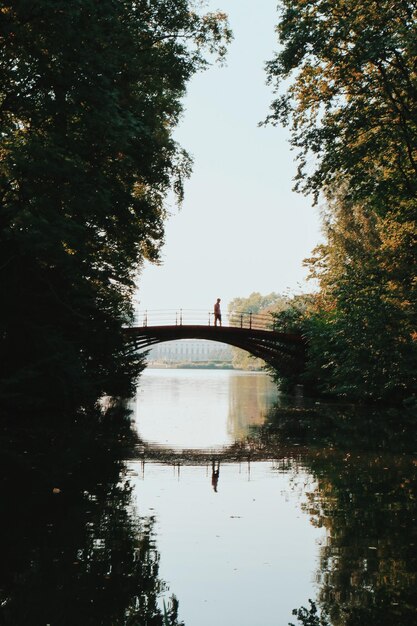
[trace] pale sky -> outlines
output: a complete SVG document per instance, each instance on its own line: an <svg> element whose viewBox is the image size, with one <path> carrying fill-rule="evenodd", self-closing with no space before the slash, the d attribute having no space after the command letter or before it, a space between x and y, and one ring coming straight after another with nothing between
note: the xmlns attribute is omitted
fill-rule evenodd
<svg viewBox="0 0 417 626"><path fill-rule="evenodd" d="M271 58L277 46L274 28L278 18L275 0L209 0L208 9L227 12L234 35L225 67L214 66L195 77L189 85L183 120L176 132L176 139L194 158L193 175L186 183L184 204L179 212L173 207L173 214L166 224L166 234L161 266L146 265L141 275L137 300L139 309L192 309L211 310L216 297L222 298L222 310L226 311L228 302L236 297L245 297L254 291L262 293L299 293L312 290L313 285L305 281L307 271L301 264L321 239L318 208L311 206L312 200L292 191L296 165L288 142L289 130L275 127L260 128L256 125L266 117L273 96L271 88L266 85L265 62Z"/></svg>

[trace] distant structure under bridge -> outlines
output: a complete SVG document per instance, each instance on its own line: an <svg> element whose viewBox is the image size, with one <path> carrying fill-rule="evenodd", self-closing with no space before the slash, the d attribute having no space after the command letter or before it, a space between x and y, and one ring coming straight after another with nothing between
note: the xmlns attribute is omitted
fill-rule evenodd
<svg viewBox="0 0 417 626"><path fill-rule="evenodd" d="M151 348L147 357L147 361L149 365L162 364L173 365L177 365L181 363L200 364L205 363L217 363L232 364L233 353L231 348L228 344L213 343L213 341L193 339L185 339L183 340L174 340L157 344Z"/></svg>

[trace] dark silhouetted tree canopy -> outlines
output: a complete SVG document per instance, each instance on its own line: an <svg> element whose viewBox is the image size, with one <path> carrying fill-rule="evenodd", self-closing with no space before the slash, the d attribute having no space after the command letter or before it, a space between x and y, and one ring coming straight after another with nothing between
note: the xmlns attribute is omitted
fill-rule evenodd
<svg viewBox="0 0 417 626"><path fill-rule="evenodd" d="M134 281L144 259L157 260L164 233L164 198L171 188L181 200L183 179L190 173L190 158L174 141L172 133L182 111L181 102L188 79L207 64L206 53L223 57L230 34L224 13L198 15L188 0L76 0L16 0L0 3L0 110L1 150L0 267L2 302L0 313L1 398L17 404L25 397L43 404L47 393L65 403L79 404L102 393L128 393L142 364L131 344L125 341L120 327L131 318Z"/></svg>

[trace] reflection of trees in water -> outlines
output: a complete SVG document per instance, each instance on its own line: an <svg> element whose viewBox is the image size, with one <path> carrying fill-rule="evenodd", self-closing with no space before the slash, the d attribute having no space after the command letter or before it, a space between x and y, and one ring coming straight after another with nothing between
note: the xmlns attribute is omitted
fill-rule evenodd
<svg viewBox="0 0 417 626"><path fill-rule="evenodd" d="M36 455L18 458L8 479L3 473L2 492L9 504L2 514L0 540L1 557L0 574L0 624L14 626L35 626L49 624L53 626L117 626L121 625L160 626L164 623L157 597L168 589L158 576L159 556L153 537L153 518L138 518L132 504L131 489L128 483L120 481L121 464L110 458L106 460L104 451L100 458L92 453L91 459L64 469L54 453L37 464ZM170 604L169 619L171 626L177 625L177 600L173 597ZM53 488L58 475L60 492Z"/></svg>
<svg viewBox="0 0 417 626"><path fill-rule="evenodd" d="M414 460L415 440L415 416L401 411L320 405L317 409L278 409L271 413L265 426L260 429L259 439L271 457L274 444L278 450L296 444L301 453L303 465L315 480L317 486L308 494L308 503L304 508L311 516L312 523L327 530L327 543L321 550L317 581L320 587L319 598L320 607L333 626L409 626L414 623L417 610L415 591L417 580L416 521L417 465ZM300 609L297 618L302 625L317 626L322 623L313 608ZM304 485L298 485L295 475L295 485L305 492Z"/></svg>
<svg viewBox="0 0 417 626"><path fill-rule="evenodd" d="M330 449L322 449L313 456L307 455L306 464L318 481L317 489L311 494L308 509L314 524L327 527L328 535L327 545L322 548L318 581L321 588L319 598L321 606L334 626L409 626L415 618L416 612L415 596L417 563L414 541L416 524L415 519L416 468L409 457L353 453L338 453Z"/></svg>
<svg viewBox="0 0 417 626"><path fill-rule="evenodd" d="M271 406L273 398L276 396L276 387L269 377L265 375L252 375L231 375L230 379L229 398L228 429L233 436L238 439L247 434L250 427L262 425L266 415Z"/></svg>

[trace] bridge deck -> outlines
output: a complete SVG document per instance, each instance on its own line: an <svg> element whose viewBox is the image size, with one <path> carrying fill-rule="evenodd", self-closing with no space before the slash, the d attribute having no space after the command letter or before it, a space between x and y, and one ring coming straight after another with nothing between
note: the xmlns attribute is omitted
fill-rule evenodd
<svg viewBox="0 0 417 626"><path fill-rule="evenodd" d="M133 326L125 328L126 334L148 337L157 336L163 341L180 338L205 338L215 341L221 341L231 336L242 337L254 337L293 343L303 344L304 340L299 334L291 333L284 333L268 329L250 328L244 328L233 326L219 326L196 324L173 324L175 325L145 326Z"/></svg>

